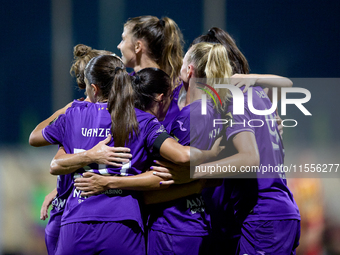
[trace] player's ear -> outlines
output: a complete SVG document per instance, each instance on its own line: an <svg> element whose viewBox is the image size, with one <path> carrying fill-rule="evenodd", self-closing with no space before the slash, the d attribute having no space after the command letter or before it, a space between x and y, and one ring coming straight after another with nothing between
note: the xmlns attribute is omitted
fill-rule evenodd
<svg viewBox="0 0 340 255"><path fill-rule="evenodd" d="M189 66L188 64L187 73L187 77L188 79L192 78L192 77L194 73L194 66L190 64Z"/></svg>
<svg viewBox="0 0 340 255"><path fill-rule="evenodd" d="M159 93L156 97L156 101L158 102L162 102L164 99L164 95L162 92L160 95Z"/></svg>
<svg viewBox="0 0 340 255"><path fill-rule="evenodd" d="M144 47L144 44L142 40L136 40L135 43L135 48L134 46L135 54L136 54L140 53Z"/></svg>
<svg viewBox="0 0 340 255"><path fill-rule="evenodd" d="M97 96L99 92L99 87L95 84L91 84L91 88L93 92L94 95Z"/></svg>

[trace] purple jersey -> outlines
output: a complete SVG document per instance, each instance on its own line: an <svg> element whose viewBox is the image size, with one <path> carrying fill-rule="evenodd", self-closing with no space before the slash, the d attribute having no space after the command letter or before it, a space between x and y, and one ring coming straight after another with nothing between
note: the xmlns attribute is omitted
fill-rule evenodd
<svg viewBox="0 0 340 255"><path fill-rule="evenodd" d="M257 202L250 214L246 217L245 221L271 220L300 219L299 211L292 194L288 188L286 179L283 171L268 173L257 173L257 179L244 179L239 181L241 185L235 185L231 199L233 199L234 209L235 215L238 216L238 204L242 204L242 200L244 196L244 187L241 183L256 181L256 185L251 187L247 193L252 191L258 194ZM260 167L278 167L282 167L284 160L284 151L282 142L278 132L278 129L274 114L265 116L261 115L256 115L251 112L248 106L248 91L244 95L244 115L233 115L233 98L228 107L227 112L232 118L233 125L229 124L226 133L228 140L239 132L252 132L255 136L260 156ZM254 108L258 110L270 109L272 105L268 97L261 87L253 87L252 95Z"/></svg>
<svg viewBox="0 0 340 255"><path fill-rule="evenodd" d="M61 222L61 216L63 213L67 199L73 188L73 174L69 174L65 175L59 175L57 179L57 190L58 194L57 195L52 202L52 208L50 212L50 218L48 223L45 229L46 234L56 237L59 235L60 226Z"/></svg>
<svg viewBox="0 0 340 255"><path fill-rule="evenodd" d="M180 110L178 106L178 96L181 89L183 85L183 83L182 83L174 89L172 95L171 94L172 99L168 110L166 115L163 121L161 121L162 124L166 129L168 133L171 131L171 126L173 122L176 117L180 112Z"/></svg>
<svg viewBox="0 0 340 255"><path fill-rule="evenodd" d="M75 107L70 108L53 123L45 128L43 131L44 138L51 143L58 143L63 145L67 153L75 153L90 149L105 138L110 133L111 121L111 117L107 109L107 103L97 103L81 102ZM116 189L108 190L102 194L84 198L80 196L81 192L73 188L72 192L67 201L65 210L62 217L62 225L73 222L94 221L111 221L136 220L142 228L142 223L140 210L138 202L139 192L126 190ZM104 165L92 164L79 170L74 174L75 178L81 178L81 173L85 171L91 171L100 174L126 176L139 174L151 164L149 158L156 138L166 130L163 127L154 116L135 108L137 120L139 123L139 134L132 139L132 141L125 145L131 149L132 159L121 167L113 167ZM114 147L114 141L112 140L107 144Z"/></svg>
<svg viewBox="0 0 340 255"><path fill-rule="evenodd" d="M57 194L53 201L52 202L52 208L50 212L50 218L48 223L45 229L45 233L50 236L57 237L58 237L60 228L61 220L61 216L64 210L67 199L73 188L73 173L71 174L63 175L59 175L57 179ZM77 107L77 105L81 102L77 100L74 100L73 105L72 103L71 107Z"/></svg>
<svg viewBox="0 0 340 255"><path fill-rule="evenodd" d="M206 211L205 205L201 194L194 194L189 196L164 203L154 205L150 219L151 229L177 235L202 236L209 234L210 224L210 218ZM210 149L222 127L221 125L213 127L213 118L220 118L219 114L214 110L211 102L208 102L208 111L207 115L203 117L201 114L201 101L198 100L183 108L176 118L172 122L171 133L180 144L185 145L189 145L201 149ZM190 120L195 123L198 119L201 122L200 125L190 125Z"/></svg>

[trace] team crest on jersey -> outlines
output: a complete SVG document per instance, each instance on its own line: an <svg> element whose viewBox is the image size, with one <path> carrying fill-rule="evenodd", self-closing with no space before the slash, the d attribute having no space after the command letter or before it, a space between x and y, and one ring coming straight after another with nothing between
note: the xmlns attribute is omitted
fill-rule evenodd
<svg viewBox="0 0 340 255"><path fill-rule="evenodd" d="M177 121L179 125L180 130L184 132L188 130L187 129L183 127L183 122L182 122L178 120Z"/></svg>
<svg viewBox="0 0 340 255"><path fill-rule="evenodd" d="M264 98L268 98L267 94L262 90L260 91L255 91L258 97L263 99Z"/></svg>

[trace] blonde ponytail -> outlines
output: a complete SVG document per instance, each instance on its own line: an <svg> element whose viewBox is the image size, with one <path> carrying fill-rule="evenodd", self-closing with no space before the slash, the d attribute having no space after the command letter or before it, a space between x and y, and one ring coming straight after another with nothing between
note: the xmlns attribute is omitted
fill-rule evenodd
<svg viewBox="0 0 340 255"><path fill-rule="evenodd" d="M159 65L159 67L169 75L171 79L174 88L179 82L178 77L179 77L182 64L183 52L183 36L175 21L167 17L160 19L154 16L140 16L128 20L124 26L129 28L132 35L135 39L143 39L147 44L147 53L149 57Z"/></svg>
<svg viewBox="0 0 340 255"><path fill-rule="evenodd" d="M183 62L183 36L176 23L172 19L165 17L161 20L164 20L164 49L161 61L161 68L171 77L173 88L179 81L177 80L180 74L181 67Z"/></svg>
<svg viewBox="0 0 340 255"><path fill-rule="evenodd" d="M215 84L219 84L228 83L233 71L228 58L228 54L224 46L220 44L203 43L199 43L194 45L189 49L188 54L189 54L188 61L189 64L193 64L195 68L195 76L198 78L207 78L207 84L213 87ZM224 110L225 104L231 96L230 90L215 88L223 103L220 110ZM212 95L216 96L213 92Z"/></svg>

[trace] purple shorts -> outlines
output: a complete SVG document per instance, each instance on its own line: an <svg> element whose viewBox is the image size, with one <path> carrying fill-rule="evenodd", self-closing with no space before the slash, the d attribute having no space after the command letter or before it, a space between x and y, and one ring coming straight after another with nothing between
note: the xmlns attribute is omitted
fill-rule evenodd
<svg viewBox="0 0 340 255"><path fill-rule="evenodd" d="M59 235L60 230L61 218L62 215L60 214L56 214L52 215L51 213L51 216L47 225L45 229L45 242L48 254L49 255L54 255Z"/></svg>
<svg viewBox="0 0 340 255"><path fill-rule="evenodd" d="M148 255L187 255L210 254L209 249L210 251L210 236L192 236L174 235L151 229L148 234Z"/></svg>
<svg viewBox="0 0 340 255"><path fill-rule="evenodd" d="M80 222L67 224L61 227L56 251L55 255L70 255L74 254L91 255L95 254L108 255L114 254L129 255L133 254L140 255L145 255L145 243L143 233L137 222L133 221L122 221L118 222Z"/></svg>
<svg viewBox="0 0 340 255"><path fill-rule="evenodd" d="M55 253L56 245L57 247L58 236L53 236L46 233L45 234L45 242L47 250L48 255L54 255Z"/></svg>
<svg viewBox="0 0 340 255"><path fill-rule="evenodd" d="M242 255L247 254L283 255L296 255L296 249L299 244L300 232L300 220L272 220L270 221L257 221L247 222L243 223L242 229L242 234L239 243L238 254Z"/></svg>

